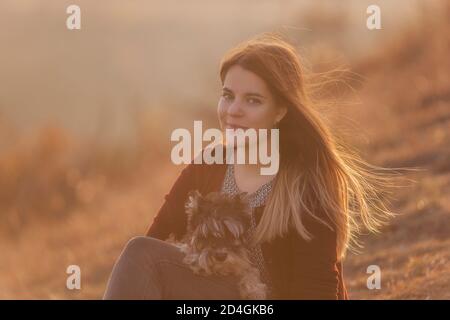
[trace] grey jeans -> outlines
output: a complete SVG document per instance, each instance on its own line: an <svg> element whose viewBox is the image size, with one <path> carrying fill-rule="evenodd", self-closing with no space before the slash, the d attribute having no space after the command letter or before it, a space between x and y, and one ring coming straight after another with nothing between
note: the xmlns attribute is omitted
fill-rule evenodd
<svg viewBox="0 0 450 320"><path fill-rule="evenodd" d="M216 275L210 276L194 274L190 268L182 262L184 254L174 245L151 237L140 236L132 239L128 242L115 264L109 279L103 299L212 299L240 299L236 278L232 276L222 276Z"/></svg>

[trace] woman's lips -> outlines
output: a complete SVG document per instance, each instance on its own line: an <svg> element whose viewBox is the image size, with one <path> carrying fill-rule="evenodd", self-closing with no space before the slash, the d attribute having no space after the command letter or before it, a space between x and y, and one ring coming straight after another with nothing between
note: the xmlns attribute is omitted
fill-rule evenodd
<svg viewBox="0 0 450 320"><path fill-rule="evenodd" d="M231 129L244 129L244 130L248 129L248 127L240 126L241 125L226 124L226 128Z"/></svg>

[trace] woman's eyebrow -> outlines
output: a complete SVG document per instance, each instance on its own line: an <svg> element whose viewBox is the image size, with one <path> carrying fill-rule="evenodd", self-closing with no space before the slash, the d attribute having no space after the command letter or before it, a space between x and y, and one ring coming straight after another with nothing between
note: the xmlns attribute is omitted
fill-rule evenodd
<svg viewBox="0 0 450 320"><path fill-rule="evenodd" d="M259 97L265 99L265 96L262 95L258 93L254 92L249 92L245 93L245 96L254 96ZM223 91L231 93L232 93L234 92L230 89L226 87L223 87Z"/></svg>

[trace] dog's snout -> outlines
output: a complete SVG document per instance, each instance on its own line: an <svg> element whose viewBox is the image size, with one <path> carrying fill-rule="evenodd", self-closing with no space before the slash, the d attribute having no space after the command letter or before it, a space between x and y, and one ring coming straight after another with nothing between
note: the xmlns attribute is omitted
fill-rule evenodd
<svg viewBox="0 0 450 320"><path fill-rule="evenodd" d="M214 258L215 256L215 259L221 262L222 262L226 259L227 255L227 253L223 252L217 252L219 253L215 253Z"/></svg>

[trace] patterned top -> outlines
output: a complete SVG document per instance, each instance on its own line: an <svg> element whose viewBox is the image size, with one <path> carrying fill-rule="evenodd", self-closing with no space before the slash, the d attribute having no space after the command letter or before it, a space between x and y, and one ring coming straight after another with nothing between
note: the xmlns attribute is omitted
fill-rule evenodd
<svg viewBox="0 0 450 320"><path fill-rule="evenodd" d="M255 232L256 224L254 217L254 208L264 205L266 200L272 189L274 181L274 179L272 179L260 187L254 192L248 195L249 204L252 210L250 227L247 233L246 240ZM261 279L268 287L269 295L272 288L270 276L269 276L260 245L249 248L249 257L253 265L259 269L261 275ZM232 196L243 192L239 190L235 180L234 171L234 164L228 164L222 187L221 192Z"/></svg>

